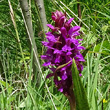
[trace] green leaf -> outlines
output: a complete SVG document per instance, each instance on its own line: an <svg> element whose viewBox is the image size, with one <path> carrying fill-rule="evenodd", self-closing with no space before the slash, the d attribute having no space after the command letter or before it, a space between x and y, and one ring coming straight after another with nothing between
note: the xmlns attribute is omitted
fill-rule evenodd
<svg viewBox="0 0 110 110"><path fill-rule="evenodd" d="M13 88L10 84L4 81L0 80L0 84L1 84L5 87L6 87L9 93L11 93L13 89Z"/></svg>
<svg viewBox="0 0 110 110"><path fill-rule="evenodd" d="M109 55L110 53L109 49L110 51L110 42L107 40L106 39L103 43L102 48L102 50L103 48L102 53L105 54ZM99 52L101 44L102 43L100 43L96 45L94 50L95 52Z"/></svg>
<svg viewBox="0 0 110 110"><path fill-rule="evenodd" d="M106 32L109 27L108 25L105 25L101 28L102 32Z"/></svg>
<svg viewBox="0 0 110 110"><path fill-rule="evenodd" d="M83 85L79 76L79 72L78 72L75 60L73 58L72 70L72 74L73 84L74 88L73 89L75 97L76 103L76 110L89 110L89 107L86 94L84 89Z"/></svg>

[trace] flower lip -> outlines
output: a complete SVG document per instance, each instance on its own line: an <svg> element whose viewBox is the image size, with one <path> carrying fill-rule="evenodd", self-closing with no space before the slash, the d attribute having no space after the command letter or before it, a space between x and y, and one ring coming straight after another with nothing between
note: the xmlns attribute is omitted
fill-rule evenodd
<svg viewBox="0 0 110 110"><path fill-rule="evenodd" d="M47 37L45 38L47 38L49 42L56 42L57 40L56 41L55 36L50 33L46 33Z"/></svg>

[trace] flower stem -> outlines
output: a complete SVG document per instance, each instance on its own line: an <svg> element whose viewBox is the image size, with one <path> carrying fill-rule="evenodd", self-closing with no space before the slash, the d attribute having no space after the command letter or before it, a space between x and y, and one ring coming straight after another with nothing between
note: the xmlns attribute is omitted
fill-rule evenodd
<svg viewBox="0 0 110 110"><path fill-rule="evenodd" d="M76 105L74 93L72 89L70 91L70 95L68 96L67 97L69 101L70 105L70 110L76 110Z"/></svg>

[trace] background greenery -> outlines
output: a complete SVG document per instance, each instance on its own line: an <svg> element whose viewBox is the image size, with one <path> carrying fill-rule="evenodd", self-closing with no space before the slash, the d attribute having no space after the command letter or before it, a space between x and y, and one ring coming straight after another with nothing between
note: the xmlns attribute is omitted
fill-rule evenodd
<svg viewBox="0 0 110 110"><path fill-rule="evenodd" d="M13 10L14 10L15 20L17 26L17 30L19 37L22 49L23 50L24 59L22 58L21 52L19 46L19 42L17 41L17 37L16 33L10 14L10 10L8 0L0 0L0 110L69 110L69 105L68 101L64 95L57 91L54 85L52 78L45 80L46 75L51 72L46 68L42 68L44 79L42 79L39 87L36 83L37 73L32 75L33 52L30 52L29 49L28 39L20 7L19 1L15 0L10 0ZM53 23L51 19L51 12L58 10L65 12L67 12L67 17L73 17L74 21L71 25L81 25L81 31L82 33L80 38L83 38L82 45L86 47L86 50L82 52L84 56L86 61L84 64L84 69L82 73L83 75L81 79L86 90L88 100L91 110L110 110L110 0L79 0L79 2L77 0L44 0L46 15L48 23ZM38 11L33 0L31 2L31 11L34 35L36 43L38 49L39 57L41 64L44 62L40 60L40 55L44 54L43 48L41 42L44 39L41 33L42 29L41 22L39 18ZM78 2L81 8L81 21L78 17L78 11L77 6ZM29 74L26 74L26 72L23 60L25 59L27 67L29 68Z"/></svg>

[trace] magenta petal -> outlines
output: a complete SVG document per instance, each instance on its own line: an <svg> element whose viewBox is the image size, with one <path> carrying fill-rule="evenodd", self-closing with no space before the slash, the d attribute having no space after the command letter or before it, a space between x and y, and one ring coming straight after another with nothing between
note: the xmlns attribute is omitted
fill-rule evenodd
<svg viewBox="0 0 110 110"><path fill-rule="evenodd" d="M42 65L44 66L48 66L51 65L51 62L46 62Z"/></svg>
<svg viewBox="0 0 110 110"><path fill-rule="evenodd" d="M45 46L49 45L48 44L48 42L42 41L42 44Z"/></svg>
<svg viewBox="0 0 110 110"><path fill-rule="evenodd" d="M45 46L49 48L47 49L50 49L54 50L54 48L50 46Z"/></svg>
<svg viewBox="0 0 110 110"><path fill-rule="evenodd" d="M49 32L47 33L46 34L47 37L45 38L47 38L49 42L56 42L58 40L56 40L54 35Z"/></svg>
<svg viewBox="0 0 110 110"><path fill-rule="evenodd" d="M54 16L52 16L52 20L54 20L55 22L56 18L55 16Z"/></svg>
<svg viewBox="0 0 110 110"><path fill-rule="evenodd" d="M78 46L78 50L82 50L80 49L85 50L85 47L81 46Z"/></svg>
<svg viewBox="0 0 110 110"><path fill-rule="evenodd" d="M82 75L80 72L79 76L81 77Z"/></svg>
<svg viewBox="0 0 110 110"><path fill-rule="evenodd" d="M55 49L54 52L54 54L61 54L62 53L61 50Z"/></svg>
<svg viewBox="0 0 110 110"><path fill-rule="evenodd" d="M60 63L60 55L57 55L55 61L55 63Z"/></svg>
<svg viewBox="0 0 110 110"><path fill-rule="evenodd" d="M48 55L41 55L41 59L47 60L48 61L52 59L52 56Z"/></svg>
<svg viewBox="0 0 110 110"><path fill-rule="evenodd" d="M41 59L43 59L47 58L47 55L41 55Z"/></svg>
<svg viewBox="0 0 110 110"><path fill-rule="evenodd" d="M46 55L41 55L41 59L46 59L46 60L51 57Z"/></svg>
<svg viewBox="0 0 110 110"><path fill-rule="evenodd" d="M78 46L78 40L73 38L71 41L74 45Z"/></svg>
<svg viewBox="0 0 110 110"><path fill-rule="evenodd" d="M70 22L72 22L74 18L70 18L67 23L70 24L72 23Z"/></svg>
<svg viewBox="0 0 110 110"><path fill-rule="evenodd" d="M54 36L49 36L45 37L47 38L49 42L56 42L57 41Z"/></svg>
<svg viewBox="0 0 110 110"><path fill-rule="evenodd" d="M82 41L84 39L78 39L78 41Z"/></svg>
<svg viewBox="0 0 110 110"><path fill-rule="evenodd" d="M63 88L59 88L61 89L58 89L58 91L63 92Z"/></svg>
<svg viewBox="0 0 110 110"><path fill-rule="evenodd" d="M61 12L57 10L58 11L54 12L54 14L58 19L61 15Z"/></svg>
<svg viewBox="0 0 110 110"><path fill-rule="evenodd" d="M73 41L69 38L67 38L66 41L67 45L70 46L72 42Z"/></svg>
<svg viewBox="0 0 110 110"><path fill-rule="evenodd" d="M61 30L61 32L64 38L66 38L67 34L67 31L65 27L62 27Z"/></svg>
<svg viewBox="0 0 110 110"><path fill-rule="evenodd" d="M75 56L78 60L79 61L85 62L83 61L85 61L82 55L80 54Z"/></svg>
<svg viewBox="0 0 110 110"><path fill-rule="evenodd" d="M81 35L80 34L79 32L74 32L76 33L73 33L71 37L74 38L77 36Z"/></svg>
<svg viewBox="0 0 110 110"><path fill-rule="evenodd" d="M80 26L75 26L69 30L68 33L71 37L72 33L78 31L80 28Z"/></svg>
<svg viewBox="0 0 110 110"><path fill-rule="evenodd" d="M66 70L66 66L62 68L61 67L61 72L65 71Z"/></svg>
<svg viewBox="0 0 110 110"><path fill-rule="evenodd" d="M81 65L81 72L83 69L83 65L81 63L80 67Z"/></svg>
<svg viewBox="0 0 110 110"><path fill-rule="evenodd" d="M67 51L71 51L72 49L72 48L66 45L62 48L62 51L67 52Z"/></svg>
<svg viewBox="0 0 110 110"><path fill-rule="evenodd" d="M64 22L65 22L65 16L64 16L60 18L59 22L59 26L62 27Z"/></svg>
<svg viewBox="0 0 110 110"><path fill-rule="evenodd" d="M51 29L54 30L55 28L53 25L49 24L46 25Z"/></svg>
<svg viewBox="0 0 110 110"><path fill-rule="evenodd" d="M66 56L67 55L71 55L73 53L71 52L67 52Z"/></svg>
<svg viewBox="0 0 110 110"><path fill-rule="evenodd" d="M65 74L63 75L62 76L62 80L66 80L67 79L67 75Z"/></svg>

